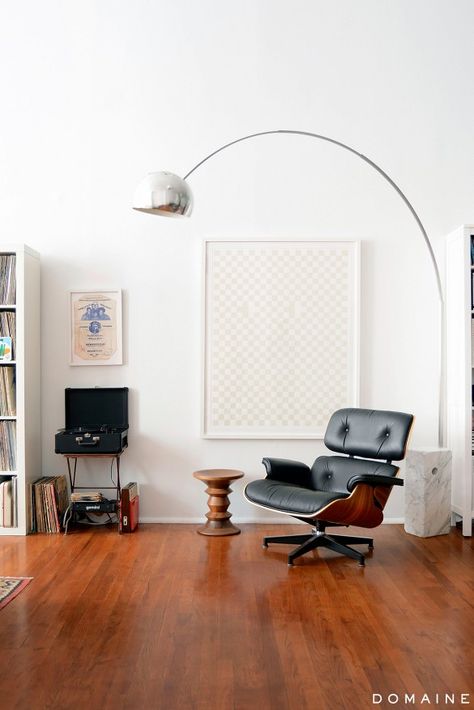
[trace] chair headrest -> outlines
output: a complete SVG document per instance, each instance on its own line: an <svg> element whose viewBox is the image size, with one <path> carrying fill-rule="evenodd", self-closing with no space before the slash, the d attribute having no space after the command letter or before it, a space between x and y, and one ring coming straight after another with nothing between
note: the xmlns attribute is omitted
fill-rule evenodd
<svg viewBox="0 0 474 710"><path fill-rule="evenodd" d="M408 438L414 417L410 414L400 412L354 408L345 408L337 411L332 415L327 427L324 442L327 448L336 452L373 459L400 460L404 458Z"/></svg>

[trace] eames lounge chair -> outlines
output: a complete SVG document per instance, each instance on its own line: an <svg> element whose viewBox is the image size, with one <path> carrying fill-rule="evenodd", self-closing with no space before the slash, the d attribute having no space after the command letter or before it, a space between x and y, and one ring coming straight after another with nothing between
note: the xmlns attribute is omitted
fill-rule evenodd
<svg viewBox="0 0 474 710"><path fill-rule="evenodd" d="M344 456L319 456L311 468L301 462L264 457L263 462L267 472L266 479L250 482L243 493L249 502L263 508L288 515L312 525L314 530L309 534L264 537L264 548L270 543L299 544L288 556L288 564L292 565L296 558L318 547L323 546L357 560L362 567L365 563L364 555L348 545L368 544L369 549L373 548L373 538L344 535L325 534L326 527L353 525L370 528L376 527L382 522L384 506L394 485L403 485L403 481L395 477L400 469L391 463L405 458L407 442L413 422L413 415L399 412L348 408L335 411L330 420L323 440L327 448Z"/></svg>

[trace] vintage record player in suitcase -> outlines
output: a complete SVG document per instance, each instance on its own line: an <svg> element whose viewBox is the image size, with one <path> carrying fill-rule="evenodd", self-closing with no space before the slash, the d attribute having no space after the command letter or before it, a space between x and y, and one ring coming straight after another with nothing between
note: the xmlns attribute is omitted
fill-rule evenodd
<svg viewBox="0 0 474 710"><path fill-rule="evenodd" d="M65 428L58 431L55 437L55 452L61 454L120 454L128 445L128 387L108 388L96 387L92 388L66 388L65 393Z"/></svg>

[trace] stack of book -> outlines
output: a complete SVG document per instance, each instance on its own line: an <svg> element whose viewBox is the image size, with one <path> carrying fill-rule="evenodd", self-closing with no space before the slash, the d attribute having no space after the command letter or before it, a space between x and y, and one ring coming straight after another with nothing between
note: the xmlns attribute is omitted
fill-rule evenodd
<svg viewBox="0 0 474 710"><path fill-rule="evenodd" d="M98 492L73 492L71 495L71 502L75 503L78 502L99 502L105 499L101 492L97 491Z"/></svg>
<svg viewBox="0 0 474 710"><path fill-rule="evenodd" d="M61 529L61 524L64 513L68 506L68 496L67 485L65 476L55 476L43 477L29 485L29 495L30 499L29 510L29 526L30 532L49 533L59 533Z"/></svg>
<svg viewBox="0 0 474 710"><path fill-rule="evenodd" d="M16 478L14 477L0 476L0 527L16 527L17 524L16 513L17 508L16 503Z"/></svg>
<svg viewBox="0 0 474 710"><path fill-rule="evenodd" d="M0 471L15 471L16 467L16 422L12 421L0 421Z"/></svg>
<svg viewBox="0 0 474 710"><path fill-rule="evenodd" d="M16 416L15 374L15 367L0 367L0 416Z"/></svg>
<svg viewBox="0 0 474 710"><path fill-rule="evenodd" d="M16 259L15 255L0 255L0 304L15 304L16 284Z"/></svg>

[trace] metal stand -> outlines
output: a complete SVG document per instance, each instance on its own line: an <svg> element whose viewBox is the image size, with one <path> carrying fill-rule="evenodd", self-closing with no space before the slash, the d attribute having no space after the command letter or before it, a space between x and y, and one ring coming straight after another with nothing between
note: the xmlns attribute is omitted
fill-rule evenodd
<svg viewBox="0 0 474 710"><path fill-rule="evenodd" d="M114 490L116 493L116 513L118 520L118 532L121 533L120 524L120 497L121 493L120 474L120 457L122 452L115 454L63 454L67 462L69 480L71 493L80 490ZM105 458L112 459L112 472L114 461L116 469L116 484L113 486L80 486L76 485L77 464L79 458ZM75 512L73 502L71 502L66 511L63 518L64 534L67 534L69 525Z"/></svg>

